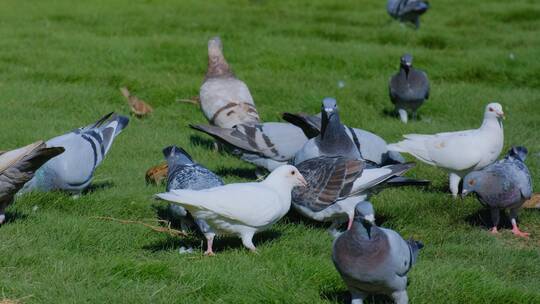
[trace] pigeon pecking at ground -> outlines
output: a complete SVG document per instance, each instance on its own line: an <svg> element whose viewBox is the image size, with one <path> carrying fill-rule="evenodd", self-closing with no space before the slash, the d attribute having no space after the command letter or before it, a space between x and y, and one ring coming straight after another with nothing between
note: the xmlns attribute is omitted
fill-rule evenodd
<svg viewBox="0 0 540 304"><path fill-rule="evenodd" d="M359 151L362 159L372 162L377 165L381 166L398 163L404 163L405 159L397 152L388 150L386 141L379 136L371 132L362 129L347 127L349 126L344 125L345 131ZM313 138L319 135L320 133L322 121L320 113L315 115L310 115L302 113L289 113L285 112L282 116L284 120L299 127L303 130L305 135L309 138Z"/></svg>
<svg viewBox="0 0 540 304"><path fill-rule="evenodd" d="M428 164L443 168L450 172L449 177L450 191L455 198L459 191L459 183L462 177L472 171L481 169L493 163L498 157L502 150L504 142L504 135L502 121L504 114L502 106L498 103L491 103L486 106L484 116L483 122L479 129L454 132L448 132L431 135L413 134L404 135L405 140L392 144L388 146L389 150L408 153L412 155L416 158Z"/></svg>
<svg viewBox="0 0 540 304"><path fill-rule="evenodd" d="M498 233L497 226L499 222L500 211L506 209L510 209L510 216L512 227L512 231L515 235L523 237L528 237L528 233L520 231L517 224L517 218L518 210L523 204L527 200L532 196L532 183L531 176L527 167L524 162L528 152L525 147L513 147L508 153L505 158L490 165L479 171L474 171L465 176L463 184L463 188L462 195L464 196L470 193L476 193L480 202L491 210L492 226L491 233Z"/></svg>
<svg viewBox="0 0 540 304"><path fill-rule="evenodd" d="M254 124L259 123L260 119L250 92L246 84L242 81L236 78L229 66L222 52L222 43L220 37L214 37L208 41L208 67L205 79L200 89L200 102L201 108L205 116L212 125L224 128L231 128L236 125L241 124Z"/></svg>
<svg viewBox="0 0 540 304"><path fill-rule="evenodd" d="M79 128L66 134L54 138L47 141L47 146L56 147L62 147L66 150L61 155L50 160L46 163L37 171L32 179L21 189L21 193L34 190L44 191L61 190L69 192L75 195L79 195L91 183L95 169L103 160L111 147L116 136L128 125L129 119L124 116L118 115L114 113L109 113L95 123L85 127Z"/></svg>
<svg viewBox="0 0 540 304"><path fill-rule="evenodd" d="M162 151L167 161L168 169L166 191L186 189L191 190L202 190L224 185L223 180L214 173L205 167L195 162L187 152L181 148L176 146L169 146ZM172 215L179 220L183 231L192 226L193 222L185 209L179 205L175 204L169 204L169 210ZM209 232L209 226L205 221L196 219L194 222L203 234Z"/></svg>
<svg viewBox="0 0 540 304"><path fill-rule="evenodd" d="M36 170L49 160L64 152L64 148L60 147L47 147L43 141L38 141L30 145L0 154L0 225L5 221L5 210L9 204L13 202L15 194L33 177Z"/></svg>
<svg viewBox="0 0 540 304"><path fill-rule="evenodd" d="M303 215L317 221L332 222L329 232L334 236L339 235L338 227L344 222L348 222L348 229L352 226L355 205L360 201L366 200L372 193L388 186L393 186L387 181L393 178L401 176L413 167L415 163L396 164L378 168L365 168L365 162L361 160L355 160L342 157L327 157L323 156L307 160L296 166L307 182L307 187L298 187L293 190L292 202L295 209Z"/></svg>
<svg viewBox="0 0 540 304"><path fill-rule="evenodd" d="M173 190L169 192L157 194L158 198L178 204L187 209L194 218L206 221L211 229L204 235L207 239L207 246L206 255L213 255L212 245L215 235L235 235L241 238L243 245L252 251L256 250L252 240L255 233L268 229L289 211L291 203L291 192L294 186L305 186L306 182L303 177L295 167L290 165L284 165L271 172L263 181L259 182L230 184L202 190Z"/></svg>
<svg viewBox="0 0 540 304"><path fill-rule="evenodd" d="M350 291L352 299L352 304L362 304L364 299L371 294L384 294L392 297L396 304L408 304L407 285L407 275L418 258L419 250L424 247L422 243L411 239L406 241L396 232L392 230L378 227L375 223L375 217L372 205L365 201L357 204L354 213L354 221L351 229L345 232L334 241L332 259L336 268Z"/></svg>
<svg viewBox="0 0 540 304"><path fill-rule="evenodd" d="M401 57L400 69L398 73L391 77L389 84L389 92L390 98L395 107L396 111L399 115L402 122L407 124L408 118L407 110L412 111L413 119L416 119L418 108L429 98L430 88L429 81L425 72L413 68L412 64L413 58L410 54L406 54Z"/></svg>
<svg viewBox="0 0 540 304"><path fill-rule="evenodd" d="M410 22L414 24L417 30L420 26L420 16L426 12L430 7L428 1L416 0L388 0L387 5L387 11L390 16L395 19L401 22Z"/></svg>
<svg viewBox="0 0 540 304"><path fill-rule="evenodd" d="M251 125L241 124L231 128L222 128L206 125L196 125L191 127L196 130L201 131L232 147L232 153L239 155L242 160L249 162L257 166L271 171L280 166L288 163L294 156L297 151L300 150L308 139L300 128L288 123L269 122L265 123Z"/></svg>

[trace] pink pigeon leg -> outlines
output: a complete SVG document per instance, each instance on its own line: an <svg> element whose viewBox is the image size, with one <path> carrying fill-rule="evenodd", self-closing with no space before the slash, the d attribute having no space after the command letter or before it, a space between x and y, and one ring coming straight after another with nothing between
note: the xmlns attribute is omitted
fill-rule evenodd
<svg viewBox="0 0 540 304"><path fill-rule="evenodd" d="M498 230L496 226L494 226L494 227L490 229L490 233L494 234L494 235L498 234Z"/></svg>
<svg viewBox="0 0 540 304"><path fill-rule="evenodd" d="M215 255L212 248L213 247L213 243L214 235L212 234L213 235L208 235L206 236L207 240L207 249L204 253L204 255L209 256L213 256Z"/></svg>
<svg viewBox="0 0 540 304"><path fill-rule="evenodd" d="M528 238L530 234L525 232L523 232L519 229L515 220L516 219L513 219L511 220L512 224L512 230L513 234L517 236L522 237Z"/></svg>

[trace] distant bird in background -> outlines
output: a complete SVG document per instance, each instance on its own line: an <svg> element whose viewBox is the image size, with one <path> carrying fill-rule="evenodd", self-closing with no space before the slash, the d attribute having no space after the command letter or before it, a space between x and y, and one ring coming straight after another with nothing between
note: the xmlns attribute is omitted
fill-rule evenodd
<svg viewBox="0 0 540 304"><path fill-rule="evenodd" d="M397 152L388 150L386 141L379 136L371 132L362 129L347 127L349 126L344 125L345 131L359 151L362 159L372 162L380 166L399 163L405 163L405 159ZM285 112L282 116L284 120L301 128L308 138L313 138L319 135L320 133L322 121L320 113L315 115L310 115L303 113L298 113L294 114Z"/></svg>
<svg viewBox="0 0 540 304"><path fill-rule="evenodd" d="M410 54L406 54L401 57L400 65L400 69L398 73L391 77L389 84L389 92L390 98L395 107L396 111L399 115L402 122L407 123L408 119L408 115L407 111L412 111L413 119L416 119L418 108L429 98L430 88L429 81L426 73L420 70L415 69L412 65L413 58Z"/></svg>
<svg viewBox="0 0 540 304"><path fill-rule="evenodd" d="M153 112L153 111L152 107L145 102L134 95L132 95L126 87L123 87L119 89L123 95L126 99L131 109L132 113L136 116L140 118L145 116Z"/></svg>
<svg viewBox="0 0 540 304"><path fill-rule="evenodd" d="M510 216L512 227L512 231L515 235L523 237L529 237L528 233L523 232L518 228L517 221L518 210L532 195L532 181L530 173L524 162L528 152L525 147L513 147L508 153L505 158L490 165L479 171L474 171L468 174L464 179L462 195L464 196L470 193L476 193L480 202L491 210L492 225L491 232L495 234L498 233L497 225L499 224L500 210L510 209Z"/></svg>
<svg viewBox="0 0 540 304"><path fill-rule="evenodd" d="M477 129L453 132L438 133L433 135L413 134L404 135L405 140L389 145L387 149L408 153L423 162L449 171L449 177L450 191L455 198L459 191L459 183L462 177L472 171L479 170L493 163L498 157L502 150L504 142L504 135L502 121L504 114L502 106L498 103L490 103L485 108L483 121L481 126Z"/></svg>
<svg viewBox="0 0 540 304"><path fill-rule="evenodd" d="M257 166L271 171L280 166L288 163L294 156L297 151L301 149L308 139L300 128L288 123L270 122L249 125L245 124L239 124L232 128L221 128L213 126L196 125L191 127L196 130L203 132L232 147L232 153L240 156L241 159Z"/></svg>
<svg viewBox="0 0 540 304"><path fill-rule="evenodd" d="M410 22L414 24L417 30L420 26L420 16L426 12L430 7L428 1L414 0L388 0L387 5L387 11L390 16L395 19L401 22Z"/></svg>
<svg viewBox="0 0 540 304"><path fill-rule="evenodd" d="M79 195L91 182L95 170L104 159L117 135L128 125L129 118L114 113L109 113L95 123L75 130L47 141L47 146L54 147L62 147L66 150L61 155L50 160L37 170L33 178L21 189L21 193L34 190L44 191L61 190L69 192L75 195Z"/></svg>
<svg viewBox="0 0 540 304"><path fill-rule="evenodd" d="M164 156L167 160L168 170L166 191L179 190L185 189L190 190L202 190L224 185L223 180L214 173L205 167L195 162L187 152L181 148L173 145L165 148L163 151ZM169 209L171 214L180 221L182 230L185 231L195 223L202 233L208 233L210 229L207 223L203 220L197 219L193 222L192 218L188 214L185 208L175 204L170 204Z"/></svg>
<svg viewBox="0 0 540 304"><path fill-rule="evenodd" d="M147 184L150 184L159 185L167 180L168 171L168 167L167 163L162 163L160 164L152 167L147 170L145 174L145 179Z"/></svg>
<svg viewBox="0 0 540 304"><path fill-rule="evenodd" d="M405 241L396 231L379 227L375 224L375 217L373 207L369 202L365 201L357 204L355 208L353 225L350 230L346 231L335 240L333 246L332 259L336 268L350 291L353 304L362 304L366 297L372 294L382 294L391 296L396 304L408 304L407 285L407 275L418 258L419 251L424 245L420 242L412 239Z"/></svg>
<svg viewBox="0 0 540 304"><path fill-rule="evenodd" d="M222 52L222 43L220 37L214 37L208 41L208 67L205 79L200 89L200 103L203 113L211 124L223 128L231 128L239 124L255 124L259 123L260 119L250 92L246 84L242 81L236 78L229 66Z"/></svg>
<svg viewBox="0 0 540 304"><path fill-rule="evenodd" d="M10 151L1 153L0 158L0 225L5 221L5 209L13 202L15 194L33 177L36 170L46 162L64 152L64 148L60 147L47 147L43 141L39 141L27 146Z"/></svg>
<svg viewBox="0 0 540 304"><path fill-rule="evenodd" d="M235 235L241 238L243 245L252 251L256 250L252 240L255 233L268 229L280 219L290 210L292 187L306 185L306 181L294 166L284 165L271 172L263 181L257 182L230 184L202 190L173 190L169 192L157 194L158 198L178 204L185 208L196 220L205 220L211 229L204 235L207 239L207 246L206 255L213 255L213 241L215 235Z"/></svg>

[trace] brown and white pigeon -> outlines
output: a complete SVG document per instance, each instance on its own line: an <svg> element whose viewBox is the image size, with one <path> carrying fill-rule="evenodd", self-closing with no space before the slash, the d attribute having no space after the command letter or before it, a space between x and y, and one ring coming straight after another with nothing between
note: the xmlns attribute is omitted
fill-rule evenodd
<svg viewBox="0 0 540 304"><path fill-rule="evenodd" d="M123 95L126 99L130 107L133 114L138 117L143 117L149 114L153 111L152 107L145 102L134 95L132 95L126 87L122 87L120 90Z"/></svg>
<svg viewBox="0 0 540 304"><path fill-rule="evenodd" d="M254 124L259 123L260 119L250 92L246 84L242 81L236 78L229 66L222 52L222 43L220 37L214 37L208 41L208 67L205 79L201 87L199 96L202 111L211 124L223 128L231 128L236 125L241 124Z"/></svg>

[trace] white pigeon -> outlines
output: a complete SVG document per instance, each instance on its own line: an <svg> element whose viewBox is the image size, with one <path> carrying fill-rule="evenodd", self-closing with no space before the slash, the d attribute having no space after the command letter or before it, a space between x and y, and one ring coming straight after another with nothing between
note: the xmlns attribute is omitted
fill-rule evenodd
<svg viewBox="0 0 540 304"><path fill-rule="evenodd" d="M235 77L222 53L222 43L219 37L214 37L208 41L208 68L205 80L200 89L200 102L202 111L211 124L223 128L231 128L238 124L254 124L259 123L260 119L250 92L246 84Z"/></svg>
<svg viewBox="0 0 540 304"><path fill-rule="evenodd" d="M504 114L502 107L499 103L491 103L486 106L482 125L478 129L453 132L439 133L432 135L410 134L404 136L406 139L402 141L388 146L389 150L408 153L412 155L416 158L428 164L443 168L449 172L449 176L450 190L453 196L457 197L460 180L467 174L472 171L479 170L493 163L498 157L502 150L504 141L504 135L502 121Z"/></svg>
<svg viewBox="0 0 540 304"><path fill-rule="evenodd" d="M256 249L252 241L254 234L269 228L287 213L291 205L291 191L296 186L303 186L307 184L303 177L295 167L290 165L285 165L276 169L262 182L239 183L200 190L173 190L169 192L157 194L157 197L180 205L189 211L195 219L206 221L211 229L204 233L207 240L207 249L204 255L213 255L212 244L215 235L235 235L241 238L243 245L254 252Z"/></svg>

